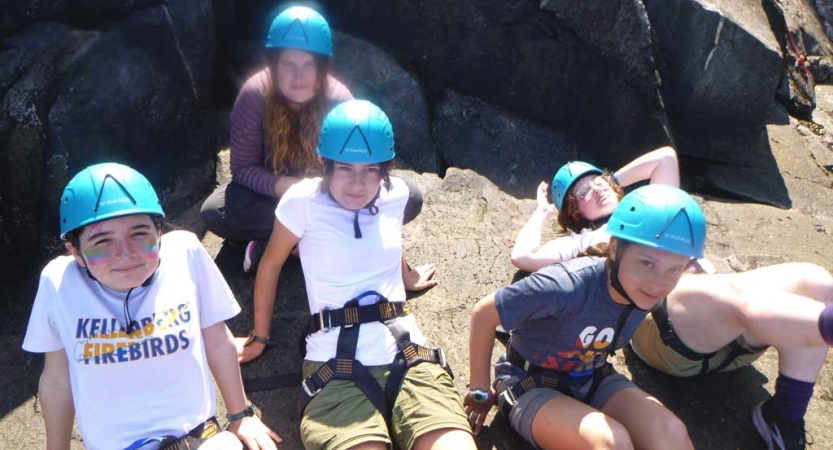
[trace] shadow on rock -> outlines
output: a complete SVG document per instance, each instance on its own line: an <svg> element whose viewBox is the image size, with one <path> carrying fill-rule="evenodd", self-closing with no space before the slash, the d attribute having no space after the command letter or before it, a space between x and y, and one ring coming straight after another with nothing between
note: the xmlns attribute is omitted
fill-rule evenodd
<svg viewBox="0 0 833 450"><path fill-rule="evenodd" d="M752 410L759 402L769 399L770 395L764 387L768 380L766 376L751 366L729 372L689 378L679 378L670 376L653 369L640 360L641 359L627 346L624 352L626 364L631 374L631 379L641 388L658 399L685 423L695 448L719 450L724 449L748 449L759 448L760 440L751 421Z"/></svg>

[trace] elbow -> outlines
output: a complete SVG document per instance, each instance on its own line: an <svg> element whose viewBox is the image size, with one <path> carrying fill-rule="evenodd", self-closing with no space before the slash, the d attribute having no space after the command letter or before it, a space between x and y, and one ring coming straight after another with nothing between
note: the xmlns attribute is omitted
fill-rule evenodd
<svg viewBox="0 0 833 450"><path fill-rule="evenodd" d="M525 255L520 254L516 254L514 250L510 256L510 258L511 264L516 268L518 269L525 270L523 266L524 265Z"/></svg>
<svg viewBox="0 0 833 450"><path fill-rule="evenodd" d="M672 162L676 165L678 162L678 157L676 152L673 147L669 146L664 146L656 151L660 153L660 157L665 161Z"/></svg>
<svg viewBox="0 0 833 450"><path fill-rule="evenodd" d="M560 262L560 258L551 262L545 261L528 254L523 254L521 255L512 255L510 258L511 264L517 269L528 272L534 272L547 265L553 262Z"/></svg>

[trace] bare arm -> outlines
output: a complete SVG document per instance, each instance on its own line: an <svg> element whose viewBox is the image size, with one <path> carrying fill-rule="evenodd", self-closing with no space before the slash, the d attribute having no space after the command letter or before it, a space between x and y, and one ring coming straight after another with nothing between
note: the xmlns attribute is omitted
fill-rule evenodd
<svg viewBox="0 0 833 450"><path fill-rule="evenodd" d="M480 389L491 393L491 356L494 345L496 327L501 323L494 301L494 294L490 294L479 301L473 309L470 326L470 390ZM481 429L487 414L494 402L494 397L492 393L488 402L477 403L473 401L469 395L464 398L464 403L475 433L478 434Z"/></svg>
<svg viewBox="0 0 833 450"><path fill-rule="evenodd" d="M277 218L266 249L258 266L254 290L254 329L259 336L269 336L275 302L276 290L280 274L283 266L294 246L298 243L299 239L280 222ZM248 346L243 347L238 341L238 355L241 362L247 362L259 356L265 347L263 343L253 342Z"/></svg>
<svg viewBox="0 0 833 450"><path fill-rule="evenodd" d="M537 206L532 215L522 228L516 240L511 253L511 261L514 266L523 270L534 271L544 266L558 261L557 256L542 251L541 240L544 225L548 222L554 210L554 206L548 201L546 196L548 187L546 182L542 182L538 187L537 194Z"/></svg>
<svg viewBox="0 0 833 450"><path fill-rule="evenodd" d="M267 169L265 165L266 154L264 148L263 135L264 131L263 126L266 110L264 96L269 80L268 74L264 71L253 76L245 83L237 97L231 113L230 136L230 168L233 181L238 184L259 193L269 196L274 196L278 193L276 188L282 177Z"/></svg>
<svg viewBox="0 0 833 450"><path fill-rule="evenodd" d="M70 446L71 435L74 418L74 408L70 382L68 361L66 352L63 349L45 354L45 365L39 381L38 396L43 412L46 431L47 445L47 450L68 450Z"/></svg>
<svg viewBox="0 0 833 450"><path fill-rule="evenodd" d="M642 180L649 180L652 184L657 183L670 185L678 188L680 183L677 155L673 148L666 146L652 151L637 158L615 172L615 175L621 186L628 186Z"/></svg>
<svg viewBox="0 0 833 450"><path fill-rule="evenodd" d="M207 360L212 373L225 403L227 411L233 414L243 411L248 404L244 390L239 366L237 362L235 346L232 335L223 321L202 330ZM281 443L281 438L275 433L260 422L259 418L255 416L232 421L229 425L229 429L234 433L252 450L264 449L273 450L277 448L272 440Z"/></svg>
<svg viewBox="0 0 833 450"><path fill-rule="evenodd" d="M274 193L276 197L280 197L284 195L289 188L296 183L302 179L285 175L281 175L276 179L274 186Z"/></svg>

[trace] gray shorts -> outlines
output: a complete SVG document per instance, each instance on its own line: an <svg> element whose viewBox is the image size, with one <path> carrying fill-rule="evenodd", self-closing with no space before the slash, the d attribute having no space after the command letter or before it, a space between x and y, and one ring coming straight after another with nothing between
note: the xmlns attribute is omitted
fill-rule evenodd
<svg viewBox="0 0 833 450"><path fill-rule="evenodd" d="M535 388L523 394L509 412L509 417L505 417L510 423L513 429L517 432L526 440L538 448L533 438L531 429L533 420L541 407L550 399L565 395L557 390L548 388ZM623 389L636 386L633 382L623 375L617 373L607 377L601 381L592 398L586 398L592 385L592 380L573 390L573 397L582 402L600 411L612 396ZM511 377L496 384L498 405L502 411L505 398L502 394L506 387L521 381L518 377Z"/></svg>

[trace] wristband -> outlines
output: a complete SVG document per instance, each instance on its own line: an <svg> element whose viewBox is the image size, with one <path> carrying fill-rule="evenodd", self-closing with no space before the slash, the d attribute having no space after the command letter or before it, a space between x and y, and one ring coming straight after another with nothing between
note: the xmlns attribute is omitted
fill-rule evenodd
<svg viewBox="0 0 833 450"><path fill-rule="evenodd" d="M256 331L253 328L249 333L248 337L244 344L244 347L249 345L254 342L260 343L264 345L270 345L269 336L262 336L258 335Z"/></svg>
<svg viewBox="0 0 833 450"><path fill-rule="evenodd" d="M251 417L255 415L253 404L249 402L247 407L240 412L235 414L226 414L226 417L230 423L242 419L246 417Z"/></svg>

